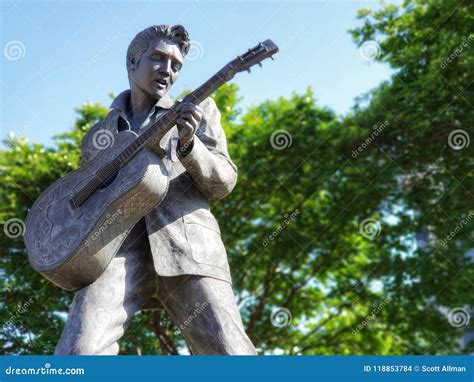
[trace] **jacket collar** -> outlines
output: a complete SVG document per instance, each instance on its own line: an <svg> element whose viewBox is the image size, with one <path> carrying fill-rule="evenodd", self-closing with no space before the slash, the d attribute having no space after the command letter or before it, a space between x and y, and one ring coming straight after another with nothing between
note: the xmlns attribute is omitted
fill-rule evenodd
<svg viewBox="0 0 474 382"><path fill-rule="evenodd" d="M131 91L128 89L119 94L111 103L110 110L115 110L116 113L109 114L116 116L112 119L112 123L118 131L120 130L119 121L122 118L128 129L130 129L129 121L126 113L130 101ZM151 115L155 114L157 108L168 109L172 107L176 102L167 94L159 100L151 109L150 114ZM166 153L171 137L175 136L177 141L178 132L177 134L176 126L168 131L158 144L164 154ZM170 149L171 151L171 158L174 158L174 161L177 161L175 151Z"/></svg>
<svg viewBox="0 0 474 382"><path fill-rule="evenodd" d="M129 105L130 101L131 94L131 90L127 89L119 94L113 101L109 109L114 109L119 110L121 114L125 115ZM152 112L157 108L170 109L176 102L166 93L162 98L160 98L154 106Z"/></svg>

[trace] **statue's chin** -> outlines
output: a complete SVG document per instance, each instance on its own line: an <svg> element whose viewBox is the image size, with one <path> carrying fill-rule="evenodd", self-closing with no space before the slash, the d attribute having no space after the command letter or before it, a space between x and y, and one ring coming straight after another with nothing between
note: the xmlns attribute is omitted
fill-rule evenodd
<svg viewBox="0 0 474 382"><path fill-rule="evenodd" d="M167 93L167 89L161 89L159 90L154 90L154 91L149 93L152 97L158 100L162 98Z"/></svg>

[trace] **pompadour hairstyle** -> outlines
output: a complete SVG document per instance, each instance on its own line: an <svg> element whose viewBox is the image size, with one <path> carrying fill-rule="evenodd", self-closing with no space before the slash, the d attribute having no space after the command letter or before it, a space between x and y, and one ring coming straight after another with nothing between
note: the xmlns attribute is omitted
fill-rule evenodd
<svg viewBox="0 0 474 382"><path fill-rule="evenodd" d="M190 47L190 42L188 33L184 27L180 25L155 25L145 29L137 34L131 42L127 50L127 55L126 60L127 70L130 70L131 65L139 62L143 55L147 50L151 42L157 39L166 39L175 42L178 46L184 58L188 52Z"/></svg>

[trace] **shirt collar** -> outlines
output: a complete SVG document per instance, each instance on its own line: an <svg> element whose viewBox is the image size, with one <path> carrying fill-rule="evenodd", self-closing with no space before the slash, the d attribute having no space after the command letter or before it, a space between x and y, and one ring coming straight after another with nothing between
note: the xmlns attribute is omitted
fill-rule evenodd
<svg viewBox="0 0 474 382"><path fill-rule="evenodd" d="M109 109L114 109L118 110L122 114L126 114L127 107L130 102L131 90L129 89L120 93L113 101ZM159 108L168 109L172 107L176 102L166 93L162 98L159 99L152 109L152 112L154 112L155 108Z"/></svg>

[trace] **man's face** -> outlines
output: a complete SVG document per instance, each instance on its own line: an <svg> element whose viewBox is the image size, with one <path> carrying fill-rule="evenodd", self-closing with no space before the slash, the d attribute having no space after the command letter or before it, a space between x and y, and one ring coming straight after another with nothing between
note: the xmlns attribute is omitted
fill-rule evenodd
<svg viewBox="0 0 474 382"><path fill-rule="evenodd" d="M151 42L148 49L143 55L138 63L129 73L132 82L141 89L156 99L163 97L168 91L171 86L176 80L183 63L184 58L177 44L169 40L163 39L159 39Z"/></svg>

